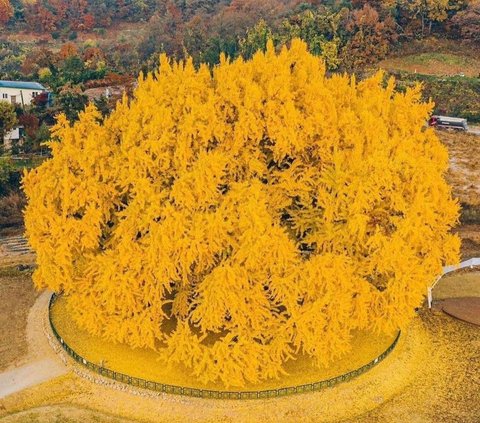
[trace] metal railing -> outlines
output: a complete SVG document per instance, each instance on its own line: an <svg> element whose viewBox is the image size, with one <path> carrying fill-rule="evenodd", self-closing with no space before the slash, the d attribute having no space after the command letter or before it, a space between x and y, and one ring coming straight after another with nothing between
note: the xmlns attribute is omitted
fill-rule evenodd
<svg viewBox="0 0 480 423"><path fill-rule="evenodd" d="M379 356L365 365L357 369L330 379L296 386L265 390L255 391L243 391L239 392L231 391L221 391L178 386L151 381L131 376L102 367L87 360L74 351L63 339L58 333L52 321L50 311L57 297L56 294L52 294L49 304L49 321L53 333L65 351L77 362L81 364L90 370L110 379L136 387L163 393L210 399L263 399L279 397L294 394L312 392L331 387L340 383L348 381L364 373L385 359L395 347L397 345L401 332L399 331L393 343Z"/></svg>

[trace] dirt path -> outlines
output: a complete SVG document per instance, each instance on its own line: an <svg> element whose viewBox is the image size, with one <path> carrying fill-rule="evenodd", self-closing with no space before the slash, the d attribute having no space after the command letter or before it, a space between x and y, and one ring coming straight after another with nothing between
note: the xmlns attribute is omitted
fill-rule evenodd
<svg viewBox="0 0 480 423"><path fill-rule="evenodd" d="M27 323L27 330L28 354L19 362L15 363L15 367L12 366L4 372L0 374L0 399L8 395L49 380L67 373L68 371L67 367L55 353L49 344L45 331L45 325L48 324L48 304L51 293L44 291L38 298L33 306L30 310Z"/></svg>
<svg viewBox="0 0 480 423"><path fill-rule="evenodd" d="M66 372L65 368L60 367L57 362L51 359L43 359L23 366L0 374L0 398L3 398L13 393L18 392L29 387L39 384L61 375Z"/></svg>

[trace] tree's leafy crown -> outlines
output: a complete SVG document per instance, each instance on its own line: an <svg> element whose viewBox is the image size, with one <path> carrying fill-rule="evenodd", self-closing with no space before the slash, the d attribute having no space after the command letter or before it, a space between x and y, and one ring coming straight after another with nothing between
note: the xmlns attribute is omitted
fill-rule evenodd
<svg viewBox="0 0 480 423"><path fill-rule="evenodd" d="M349 350L353 330L392 332L408 324L427 287L444 263L457 260L460 240L449 233L459 211L443 176L448 164L447 152L431 130L423 127L433 105L420 102L420 87L395 94L393 79L384 86L382 73L358 83L348 75L326 77L323 61L308 53L305 44L296 40L277 55L272 46L249 61L224 59L213 71L203 65L196 71L191 62L175 63L162 56L159 73L141 78L133 100L124 99L102 124L97 110L90 105L73 127L61 116L53 133L58 140L50 143L54 157L26 175L24 181L28 201L25 216L28 239L37 253L36 285L65 293L75 321L90 333L134 346L156 349L163 361L184 364L204 382L218 380L236 386L282 375L284 362L298 354L308 354L319 367Z"/></svg>

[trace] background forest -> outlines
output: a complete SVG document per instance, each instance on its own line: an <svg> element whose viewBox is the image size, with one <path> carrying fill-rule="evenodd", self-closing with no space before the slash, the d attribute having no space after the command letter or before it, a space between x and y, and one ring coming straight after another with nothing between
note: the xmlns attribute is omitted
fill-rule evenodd
<svg viewBox="0 0 480 423"><path fill-rule="evenodd" d="M311 52L324 58L329 72L352 72L362 79L382 67L396 77L398 89L402 90L419 82L423 82L425 99L434 98L435 112L464 117L471 123L480 122L480 0L309 0L43 0L0 0L0 79L36 81L42 83L52 95L37 97L31 106L21 107L17 105L12 118L25 128L25 141L22 147L10 152L16 155L45 153L42 143L49 138L51 125L62 111L72 123L88 103L93 102L104 116L108 115L125 91L129 96L135 87L138 74L154 69L162 52L179 59L191 56L196 65L203 62L213 65L218 64L222 52L233 59L240 55L249 58L258 50L264 50L268 39L272 39L277 48L298 37L306 42ZM19 212L23 203L19 195L12 197L11 190L18 192L19 171L25 163L1 157L4 152L0 152L0 190L3 202L8 197L10 202L3 209L4 221L21 220Z"/></svg>
<svg viewBox="0 0 480 423"><path fill-rule="evenodd" d="M50 125L56 113L63 110L72 121L91 99L86 91L90 88L120 85L127 88L140 71L148 71L157 66L159 53L164 52L178 59L191 56L196 64L203 62L215 65L223 52L233 58L239 55L249 57L259 49L264 49L268 38L272 38L278 47L299 36L307 43L312 53L324 56L329 71L350 71L360 75L406 43L433 37L456 40L477 47L480 43L480 0L389 0L385 1L345 0L310 1L288 0L114 0L0 0L0 79L24 79L42 82L55 94L56 100L50 111L34 110L39 122L30 122L30 126ZM93 95L95 101L105 115L115 102ZM461 83L467 93L478 91L478 81L464 79ZM466 110L469 119L479 120L477 111ZM435 81L424 80L430 91L435 91ZM452 113L463 112L458 106ZM405 75L397 75L397 79L406 79Z"/></svg>

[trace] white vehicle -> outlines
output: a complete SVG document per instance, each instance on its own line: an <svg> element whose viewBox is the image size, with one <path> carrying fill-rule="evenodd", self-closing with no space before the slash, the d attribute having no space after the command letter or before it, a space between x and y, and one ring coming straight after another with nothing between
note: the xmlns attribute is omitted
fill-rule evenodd
<svg viewBox="0 0 480 423"><path fill-rule="evenodd" d="M463 118L450 117L446 116L433 115L428 121L428 125L431 126L441 128L450 128L459 130L468 131L468 127L467 120Z"/></svg>

